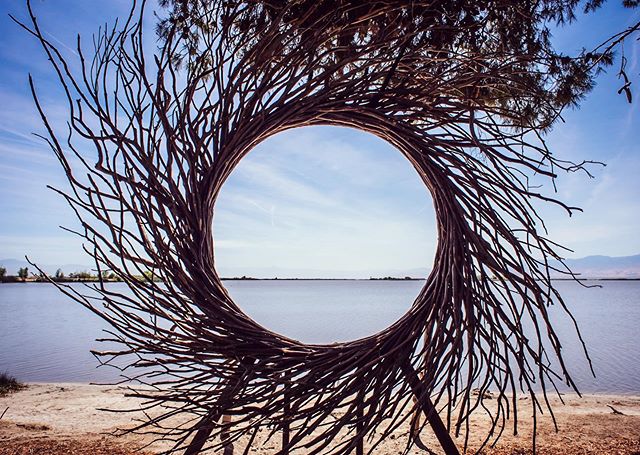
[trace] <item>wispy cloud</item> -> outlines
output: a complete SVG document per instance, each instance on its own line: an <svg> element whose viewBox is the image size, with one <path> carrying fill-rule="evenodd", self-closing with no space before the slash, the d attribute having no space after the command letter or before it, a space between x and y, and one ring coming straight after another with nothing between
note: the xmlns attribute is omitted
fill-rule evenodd
<svg viewBox="0 0 640 455"><path fill-rule="evenodd" d="M307 128L282 134L259 146L241 162L221 192L216 208L214 227L217 240L217 263L221 270L237 270L242 267L265 266L276 264L324 271L324 276L331 276L331 270L364 270L398 268L429 268L435 251L435 221L430 199L416 173L402 156L388 145L369 135L341 128Z"/></svg>

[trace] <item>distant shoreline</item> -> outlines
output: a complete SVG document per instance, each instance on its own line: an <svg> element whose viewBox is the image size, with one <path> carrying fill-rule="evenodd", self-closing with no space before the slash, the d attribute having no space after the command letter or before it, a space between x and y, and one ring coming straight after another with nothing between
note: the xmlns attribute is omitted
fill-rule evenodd
<svg viewBox="0 0 640 455"><path fill-rule="evenodd" d="M243 278L229 277L223 277L220 281L426 281L426 278L395 278L391 277L379 278L282 278L259 278L247 277ZM24 279L14 276L7 276L0 279L0 284L9 283L43 283L47 284L56 283L66 284L73 283L98 283L101 281L97 278L79 279L52 279L52 280L37 278L30 278ZM580 282L589 281L640 281L640 278L552 278L551 281L576 281ZM115 279L103 279L102 283L122 283L126 281ZM144 281L144 277L139 277L140 281ZM160 282L157 278L153 281Z"/></svg>

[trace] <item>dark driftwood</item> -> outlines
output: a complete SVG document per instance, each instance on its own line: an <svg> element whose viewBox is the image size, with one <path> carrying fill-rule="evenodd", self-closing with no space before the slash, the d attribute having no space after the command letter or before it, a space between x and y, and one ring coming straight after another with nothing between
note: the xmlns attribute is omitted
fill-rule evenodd
<svg viewBox="0 0 640 455"><path fill-rule="evenodd" d="M166 30L164 46L153 57L144 52L141 10L136 9L117 27L100 30L89 57L78 40L79 61L68 62L42 31L32 11L29 30L40 40L65 93L69 112L68 132L56 132L30 82L47 133L45 137L69 177L70 190L61 192L81 220L80 234L99 271L112 271L128 285L129 293L119 292L101 282L82 290L58 283L57 287L111 324L106 340L117 347L94 353L105 363L119 366L135 397L143 398L150 417L131 431L153 433L187 453L253 442L259 429L269 437L282 437L282 454L301 448L307 453L374 453L381 442L404 422L430 423L448 454L458 451L450 435L462 436L457 445L467 448L471 413L490 413L493 424L484 444L500 436L509 418L517 432L518 395L525 393L533 401L533 421L543 409L552 412L546 396L558 380L576 388L562 358L561 344L550 322L549 305L557 305L566 317L571 317L550 278L558 246L547 238L533 203L555 203L570 212L577 210L539 192L537 184L563 170L584 170L584 163L568 163L553 156L540 136L566 105L589 88L589 72L606 53L564 60L527 38L539 29L515 28L528 51L517 53L504 26L521 17L539 17L540 10L521 11L515 6L533 2L497 2L491 14L467 26L456 21L466 19L427 8L414 18L402 2L378 3L364 10L347 1L291 14L289 2L226 2L202 11L199 40L181 62L176 57L185 44L177 27ZM387 329L363 339L331 345L308 345L274 333L251 320L231 299L216 273L212 222L217 194L234 167L257 144L280 131L311 125L338 125L369 132L392 144L409 160L432 195L438 223L438 246L433 270L408 313ZM468 49L443 33L472 33L478 49ZM482 405L488 390L494 391L495 412ZM605 48L628 36L632 29L615 37ZM405 441L407 450L416 442L412 436ZM578 86L567 86L570 75Z"/></svg>

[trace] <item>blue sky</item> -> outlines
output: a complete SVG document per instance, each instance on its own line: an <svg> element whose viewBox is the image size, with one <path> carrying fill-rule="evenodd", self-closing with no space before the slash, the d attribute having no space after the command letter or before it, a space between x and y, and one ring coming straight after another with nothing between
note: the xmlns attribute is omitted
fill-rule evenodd
<svg viewBox="0 0 640 455"><path fill-rule="evenodd" d="M214 225L218 271L223 275L362 276L417 272L430 267L436 243L435 221L430 197L407 161L389 145L371 135L346 128L316 127L282 133L261 144L242 162L225 185L217 203ZM66 113L47 62L35 41L8 19L7 12L25 18L25 8L22 0L3 1L0 19L0 183L0 259L29 257L44 264L91 264L78 239L57 226L75 226L72 211L46 185L65 187L63 174L51 152L31 133L43 131L28 90L27 73L32 72L51 118L62 126ZM556 156L572 160L593 159L607 162L606 168L593 167L594 180L583 174L565 174L557 181L558 197L585 210L571 218L556 207L541 207L552 239L574 250L568 258L597 254L620 256L640 254L640 159L639 122L640 86L636 86L634 105L629 105L623 96L615 94L620 85L613 67L578 110L566 111L563 124L558 124L546 139ZM34 7L47 34L72 56L76 31L87 39L98 26L124 13L129 1L34 0ZM556 44L570 53L594 45L626 23L638 21L640 11L621 10L617 1L610 1L603 10L555 33ZM640 71L640 42L627 42L628 72L636 77Z"/></svg>

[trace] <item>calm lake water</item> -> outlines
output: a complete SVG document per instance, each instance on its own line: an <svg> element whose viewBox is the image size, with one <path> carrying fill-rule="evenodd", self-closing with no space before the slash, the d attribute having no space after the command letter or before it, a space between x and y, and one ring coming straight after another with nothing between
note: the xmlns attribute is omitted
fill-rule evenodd
<svg viewBox="0 0 640 455"><path fill-rule="evenodd" d="M423 281L280 281L226 281L225 285L235 300L251 317L273 330L308 343L333 342L359 338L379 331L398 319L409 307L423 285ZM105 325L99 318L66 297L51 285L34 283L0 284L0 371L6 371L24 381L43 382L99 382L117 379L117 371L107 367L96 368L97 362L88 350L101 347L94 339L102 336ZM597 377L592 377L568 320L559 318L555 326L562 340L565 358L581 390L585 392L618 393L640 393L640 281L604 281L601 288L585 288L574 282L556 282L578 322L592 358ZM125 289L124 284L114 283L113 288Z"/></svg>

